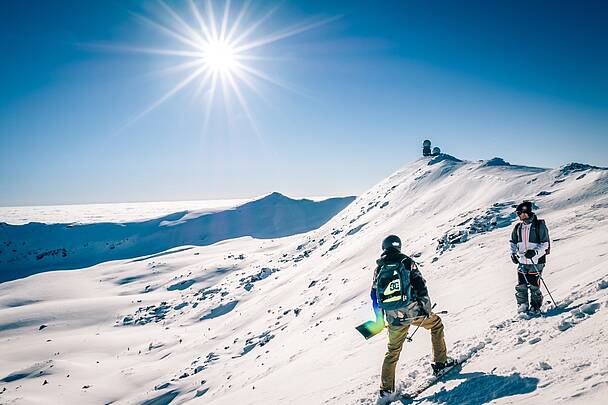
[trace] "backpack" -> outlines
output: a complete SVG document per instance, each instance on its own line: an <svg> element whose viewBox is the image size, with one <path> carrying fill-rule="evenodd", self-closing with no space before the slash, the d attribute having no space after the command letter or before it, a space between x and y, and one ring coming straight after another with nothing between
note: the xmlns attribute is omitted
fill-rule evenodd
<svg viewBox="0 0 608 405"><path fill-rule="evenodd" d="M410 271L406 269L404 262L398 262L396 263L385 263L379 269L376 281L376 289L379 307L384 310L395 310L407 307L411 300L411 294Z"/></svg>

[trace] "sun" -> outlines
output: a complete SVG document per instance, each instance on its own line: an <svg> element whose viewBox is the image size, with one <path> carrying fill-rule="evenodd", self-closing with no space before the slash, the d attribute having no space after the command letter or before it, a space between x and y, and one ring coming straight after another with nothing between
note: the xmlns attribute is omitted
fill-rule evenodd
<svg viewBox="0 0 608 405"><path fill-rule="evenodd" d="M256 54L261 48L328 23L336 18L327 18L297 24L270 34L256 35L278 9L274 7L258 18L250 18L248 11L252 1L246 0L238 12L232 12L230 0L225 0L222 13L216 14L214 7L223 5L220 1L199 1L189 0L187 9L177 11L164 2L159 1L163 14L160 19L171 23L160 23L156 19L142 15L135 15L143 22L175 41L175 47L167 49L147 48L128 48L132 51L156 54L164 57L179 59L178 63L163 71L167 74L179 73L185 76L173 88L159 98L126 124L125 127L138 120L155 109L178 93L190 86L196 86L196 95L203 98L201 104L204 108L204 130L207 126L212 108L216 100L216 93L222 92L225 98L231 96L235 98L251 124L252 128L256 128L245 94L244 89L264 98L258 86L259 82L265 82L290 90L294 89L254 66L254 62L272 58Z"/></svg>
<svg viewBox="0 0 608 405"><path fill-rule="evenodd" d="M236 72L238 66L237 61L237 53L236 48L232 46L228 43L223 41L214 41L203 46L203 49L201 59L206 69L209 69L214 72L222 74L228 74Z"/></svg>

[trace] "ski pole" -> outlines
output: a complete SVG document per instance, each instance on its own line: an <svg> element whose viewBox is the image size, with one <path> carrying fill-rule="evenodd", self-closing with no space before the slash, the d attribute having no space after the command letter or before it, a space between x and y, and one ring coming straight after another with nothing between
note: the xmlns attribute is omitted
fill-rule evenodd
<svg viewBox="0 0 608 405"><path fill-rule="evenodd" d="M532 262L539 276L539 277L548 293L555 307L557 308L557 305L551 294L551 293L546 284L543 277L536 264Z"/></svg>
<svg viewBox="0 0 608 405"><path fill-rule="evenodd" d="M421 323L417 325L416 329L414 331L410 336L406 337L406 341L411 342L413 337L417 331L420 327L422 322ZM426 314L423 319L423 321L427 319L430 315L431 314ZM431 312L436 305L436 302L431 308Z"/></svg>
<svg viewBox="0 0 608 405"><path fill-rule="evenodd" d="M520 263L518 267L519 268L518 272L522 274L526 282L526 285L529 286L530 286L530 284L526 276L526 271L522 264Z"/></svg>

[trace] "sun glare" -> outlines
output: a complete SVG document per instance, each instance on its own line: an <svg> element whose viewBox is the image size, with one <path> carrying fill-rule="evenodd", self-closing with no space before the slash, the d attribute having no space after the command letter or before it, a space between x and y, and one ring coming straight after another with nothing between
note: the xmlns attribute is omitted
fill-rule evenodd
<svg viewBox="0 0 608 405"><path fill-rule="evenodd" d="M156 54L181 61L163 71L167 74L180 74L184 77L169 91L163 95L125 125L129 125L158 107L166 101L189 86L196 86L204 112L203 131L207 126L212 108L217 101L216 92L222 94L225 102L228 97L235 99L250 122L252 128L256 128L247 100L245 89L266 100L258 86L261 81L293 91L292 89L254 65L256 61L271 59L256 53L260 48L315 28L334 20L333 18L298 24L267 35L256 35L278 9L274 7L257 19L252 18L248 14L251 1L245 0L239 11L232 12L229 0L224 2L207 0L206 2L189 0L187 10L177 11L162 1L158 1L164 13L160 19L169 23L161 23L151 17L140 15L136 16L143 22L175 41L176 47L167 49L147 48L127 48L132 51ZM214 7L223 6L223 11L217 15Z"/></svg>

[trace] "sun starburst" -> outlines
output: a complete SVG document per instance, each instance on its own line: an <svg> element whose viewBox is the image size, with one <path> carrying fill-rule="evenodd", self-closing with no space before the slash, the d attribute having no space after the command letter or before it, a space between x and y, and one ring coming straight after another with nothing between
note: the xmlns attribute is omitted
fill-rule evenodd
<svg viewBox="0 0 608 405"><path fill-rule="evenodd" d="M293 89L267 74L254 65L255 61L263 58L254 53L258 49L330 22L333 18L298 24L269 35L256 35L278 9L274 7L259 18L246 24L251 1L245 1L239 11L233 16L230 0L225 0L221 16L217 16L213 6L219 2L188 0L187 9L179 12L161 0L159 3L166 17L170 19L171 23L161 23L149 16L137 15L139 19L175 41L175 48L164 49L146 48L131 48L131 50L182 59L179 63L163 70L166 74L187 72L184 78L130 121L127 126L138 120L187 87L193 85L197 86L196 94L204 97L204 128L206 128L217 93L221 91L225 97L229 95L234 96L253 128L257 128L243 90L243 86L261 97L257 84L261 81L289 90Z"/></svg>

